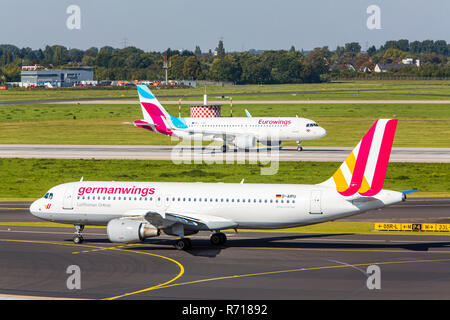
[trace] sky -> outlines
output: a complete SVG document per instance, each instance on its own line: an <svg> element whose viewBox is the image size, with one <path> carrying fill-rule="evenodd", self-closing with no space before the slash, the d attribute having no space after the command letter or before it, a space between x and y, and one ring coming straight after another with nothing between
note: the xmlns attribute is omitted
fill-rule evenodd
<svg viewBox="0 0 450 320"><path fill-rule="evenodd" d="M242 51L252 49L288 49L293 45L297 49L309 50L318 47L327 46L332 50L349 42L359 42L364 50L373 45L377 48L388 40L445 40L450 43L450 0L238 0L172 0L168 1L136 0L121 1L111 0L3 0L0 9L0 44L12 44L20 47L43 48L47 45L59 44L71 48L85 49L95 47L111 46L117 48L131 45L147 51L163 51L168 48L181 50L186 49L193 51L198 44L204 53L217 47L219 40L223 40L226 51ZM79 6L79 15L74 16L74 11L66 12L71 5ZM367 10L372 5L379 7L379 15ZM380 22L375 29L374 22ZM372 22L370 29L367 20Z"/></svg>

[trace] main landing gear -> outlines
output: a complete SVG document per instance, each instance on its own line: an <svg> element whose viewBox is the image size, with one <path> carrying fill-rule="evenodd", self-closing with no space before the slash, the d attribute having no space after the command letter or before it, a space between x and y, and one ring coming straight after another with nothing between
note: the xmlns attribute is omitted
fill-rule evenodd
<svg viewBox="0 0 450 320"><path fill-rule="evenodd" d="M182 239L178 239L175 244L175 248L179 250L188 250L193 247L192 246L191 240L188 238L180 238Z"/></svg>
<svg viewBox="0 0 450 320"><path fill-rule="evenodd" d="M227 239L226 235L224 233L220 232L215 232L217 233L212 234L210 238L211 245L212 244L216 246L223 245L226 243Z"/></svg>
<svg viewBox="0 0 450 320"><path fill-rule="evenodd" d="M82 232L84 229L84 225L76 224L75 227L76 230L75 235L73 239L73 242L76 244L81 244L84 240L83 235L82 237Z"/></svg>

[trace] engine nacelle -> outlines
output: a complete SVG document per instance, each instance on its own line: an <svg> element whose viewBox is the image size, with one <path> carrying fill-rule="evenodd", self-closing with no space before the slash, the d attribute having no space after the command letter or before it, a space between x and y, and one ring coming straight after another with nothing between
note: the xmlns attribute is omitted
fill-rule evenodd
<svg viewBox="0 0 450 320"><path fill-rule="evenodd" d="M256 138L253 136L249 136L239 135L241 136L237 136L234 140L234 145L239 149L248 149L256 146Z"/></svg>
<svg viewBox="0 0 450 320"><path fill-rule="evenodd" d="M129 243L138 242L142 241L147 238L159 236L161 231L155 227L148 222L128 219L113 219L108 222L107 229L108 238L112 242Z"/></svg>

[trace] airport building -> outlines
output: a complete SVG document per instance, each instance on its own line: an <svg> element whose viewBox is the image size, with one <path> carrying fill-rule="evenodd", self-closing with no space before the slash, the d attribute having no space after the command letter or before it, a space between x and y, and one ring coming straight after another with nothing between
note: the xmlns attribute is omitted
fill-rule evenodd
<svg viewBox="0 0 450 320"><path fill-rule="evenodd" d="M35 68L31 71L27 66L23 66L21 73L21 86L26 87L40 86L55 87L69 87L78 85L84 83L94 81L94 73L92 67L72 67L65 69L43 69Z"/></svg>

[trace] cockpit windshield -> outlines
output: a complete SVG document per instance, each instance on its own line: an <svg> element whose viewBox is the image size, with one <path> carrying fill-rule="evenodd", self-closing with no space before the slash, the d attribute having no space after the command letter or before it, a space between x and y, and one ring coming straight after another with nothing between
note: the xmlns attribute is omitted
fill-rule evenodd
<svg viewBox="0 0 450 320"><path fill-rule="evenodd" d="M306 127L318 127L318 124L316 123L310 123L306 124Z"/></svg>
<svg viewBox="0 0 450 320"><path fill-rule="evenodd" d="M53 193L46 193L43 198L48 199L52 199L53 197Z"/></svg>

